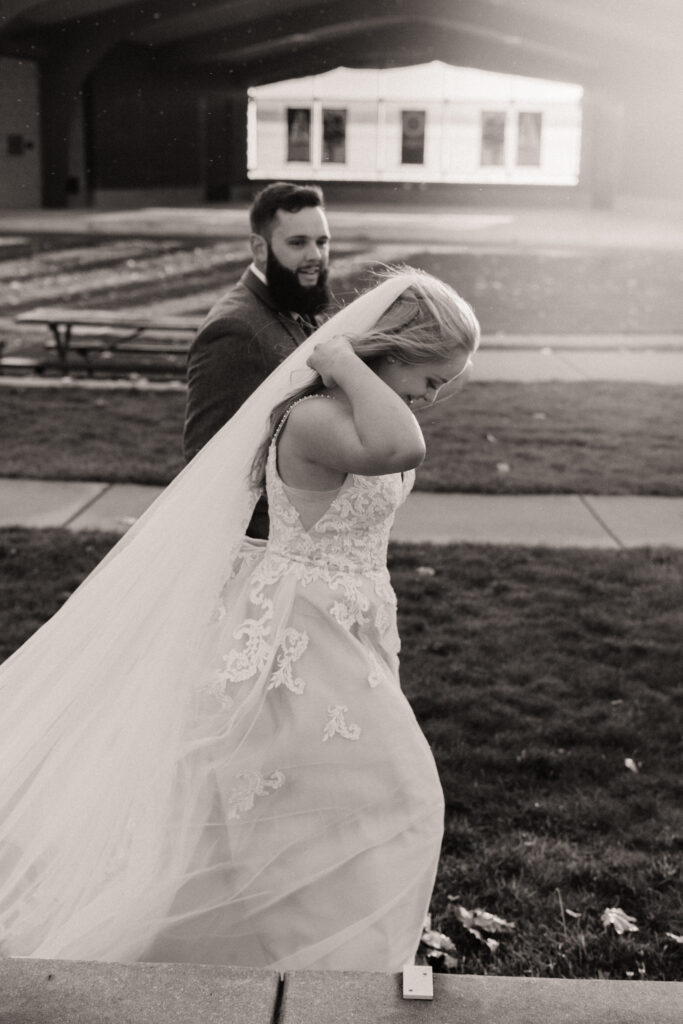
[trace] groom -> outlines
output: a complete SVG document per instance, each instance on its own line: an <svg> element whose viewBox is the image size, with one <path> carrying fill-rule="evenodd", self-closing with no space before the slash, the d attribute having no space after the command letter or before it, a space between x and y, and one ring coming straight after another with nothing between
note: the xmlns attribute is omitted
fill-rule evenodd
<svg viewBox="0 0 683 1024"><path fill-rule="evenodd" d="M318 326L331 299L327 284L330 236L320 188L276 181L257 194L250 209L250 244L253 260L239 281L213 306L193 342L188 358L188 390L183 447L188 461L214 435L269 374L292 351ZM267 507L262 499L257 506L247 534L254 537L268 537Z"/></svg>

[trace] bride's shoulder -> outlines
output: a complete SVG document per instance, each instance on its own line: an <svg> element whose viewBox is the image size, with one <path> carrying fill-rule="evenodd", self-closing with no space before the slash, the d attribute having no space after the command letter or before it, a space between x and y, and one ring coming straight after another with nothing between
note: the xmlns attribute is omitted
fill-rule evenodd
<svg viewBox="0 0 683 1024"><path fill-rule="evenodd" d="M305 397L296 401L290 408L287 415L287 419L295 431L314 429L318 425L340 422L351 417L351 407L344 395L337 396L322 392L322 393Z"/></svg>

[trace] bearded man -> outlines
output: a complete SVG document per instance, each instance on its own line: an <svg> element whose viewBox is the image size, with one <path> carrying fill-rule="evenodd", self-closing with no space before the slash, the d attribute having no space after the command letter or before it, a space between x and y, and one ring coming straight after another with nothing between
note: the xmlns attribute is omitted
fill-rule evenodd
<svg viewBox="0 0 683 1024"><path fill-rule="evenodd" d="M331 299L327 283L330 237L320 188L277 181L257 194L250 208L250 244L253 260L239 281L213 306L193 342L188 358L188 392L184 436L185 454L188 460L213 436L282 360L288 356L322 321ZM264 498L258 504L247 533L264 539L268 533L267 509Z"/></svg>

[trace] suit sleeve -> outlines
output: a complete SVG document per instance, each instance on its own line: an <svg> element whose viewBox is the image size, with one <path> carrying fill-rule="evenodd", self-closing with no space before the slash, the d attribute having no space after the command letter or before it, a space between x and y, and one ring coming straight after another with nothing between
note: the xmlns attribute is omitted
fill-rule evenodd
<svg viewBox="0 0 683 1024"><path fill-rule="evenodd" d="M188 393L183 443L186 459L191 459L230 418L266 377L272 368L252 327L237 317L219 319L201 330L191 347L188 360Z"/></svg>

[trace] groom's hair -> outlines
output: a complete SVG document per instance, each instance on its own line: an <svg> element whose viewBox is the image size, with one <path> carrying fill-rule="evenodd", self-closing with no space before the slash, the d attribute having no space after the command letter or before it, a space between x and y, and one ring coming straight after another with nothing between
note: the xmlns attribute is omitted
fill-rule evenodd
<svg viewBox="0 0 683 1024"><path fill-rule="evenodd" d="M299 185L287 182L273 182L256 194L249 211L251 231L269 239L272 223L279 209L294 214L305 207L324 207L324 199L322 189L316 185Z"/></svg>

